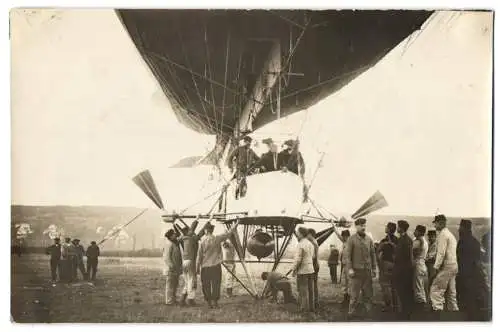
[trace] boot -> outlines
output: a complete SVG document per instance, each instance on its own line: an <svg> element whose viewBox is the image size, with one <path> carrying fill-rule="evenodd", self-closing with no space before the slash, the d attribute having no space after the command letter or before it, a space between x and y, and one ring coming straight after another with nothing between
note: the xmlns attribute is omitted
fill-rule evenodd
<svg viewBox="0 0 500 332"><path fill-rule="evenodd" d="M185 306L186 304L186 302L187 294L183 294L181 298L180 304L181 306Z"/></svg>
<svg viewBox="0 0 500 332"><path fill-rule="evenodd" d="M228 298L229 296L230 298L233 294L233 289L231 288L227 288L226 290Z"/></svg>

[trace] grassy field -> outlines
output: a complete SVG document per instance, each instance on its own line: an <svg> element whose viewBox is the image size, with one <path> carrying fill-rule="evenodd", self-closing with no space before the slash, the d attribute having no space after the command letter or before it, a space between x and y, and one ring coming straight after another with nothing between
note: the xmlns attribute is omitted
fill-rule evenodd
<svg viewBox="0 0 500 332"><path fill-rule="evenodd" d="M54 287L50 282L48 258L41 255L27 255L20 257L12 257L12 278L11 309L13 320L20 323L48 322L52 323L81 322L91 323L100 322L112 323L129 322L145 323L166 322L293 322L346 321L345 313L340 304L342 297L340 286L330 284L328 269L323 261L319 279L321 310L316 314L299 314L294 305L273 304L266 301L255 301L239 284L235 291L235 296L231 298L223 297L220 302L220 308L209 310L202 301L201 289L197 291L198 306L189 308L171 307L164 305L164 279L161 272L161 264L159 258L101 258L98 279L94 285L82 282L71 285L58 284ZM379 283L375 282L374 310L371 320L382 321L393 320L393 316L381 312L381 297ZM263 264L253 264L250 268L252 275L259 276L267 267ZM462 320L461 314L457 313L450 316L440 318L448 320ZM288 271L288 265L283 264L281 271ZM257 287L262 287L262 283L256 277ZM237 274L242 276L242 269L238 268ZM414 318L426 321L427 317Z"/></svg>

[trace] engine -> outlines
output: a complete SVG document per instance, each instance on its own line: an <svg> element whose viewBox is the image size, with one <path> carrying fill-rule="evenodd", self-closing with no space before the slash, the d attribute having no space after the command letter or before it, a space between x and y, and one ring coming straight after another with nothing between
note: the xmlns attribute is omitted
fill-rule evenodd
<svg viewBox="0 0 500 332"><path fill-rule="evenodd" d="M266 233L261 230L257 230L251 237L247 245L247 249L250 254L258 258L259 262L262 258L267 257L273 253L274 249L275 243L272 236L268 233Z"/></svg>

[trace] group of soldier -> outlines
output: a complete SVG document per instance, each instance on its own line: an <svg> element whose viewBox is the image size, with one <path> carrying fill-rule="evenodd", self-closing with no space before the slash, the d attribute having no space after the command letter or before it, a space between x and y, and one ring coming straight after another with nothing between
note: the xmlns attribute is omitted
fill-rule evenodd
<svg viewBox="0 0 500 332"><path fill-rule="evenodd" d="M373 279L376 275L377 267L385 306L383 310L394 312L401 320L410 320L414 315L430 311L438 315L444 311L463 311L469 320L484 320L489 308L490 290L488 276L483 267L483 262L488 260L489 244L486 237L482 246L472 235L472 221L463 219L460 224L458 242L447 226L447 218L443 215L437 215L433 221L436 230L428 230L422 225L416 226L412 238L409 234L409 223L402 219L395 223L391 222L386 225L386 236L378 243L374 243L372 238L366 234L366 219L361 218L355 221L356 233L352 235L346 229L340 234L336 232L344 244L340 257L342 287L344 291L344 303L348 308L348 317L352 318L361 314L360 309L364 308L364 314L370 314L373 300ZM332 278L332 282L336 282L338 249L332 245L329 262Z"/></svg>
<svg viewBox="0 0 500 332"><path fill-rule="evenodd" d="M271 137L261 141L268 146L268 151L259 157L251 148L252 138L249 136L244 136L241 141L241 145L232 151L228 158L228 166L235 175L234 176L238 181L239 185L236 193L236 197L244 197L246 192L246 176L251 174L278 171L289 171L303 177L305 170L305 165L304 160L299 150L299 140L286 140L283 145L284 149L278 153L278 146Z"/></svg>
<svg viewBox="0 0 500 332"><path fill-rule="evenodd" d="M165 302L168 305L195 306L195 301L197 286L197 275L200 275L203 296L209 308L217 308L219 303L222 279L222 262L227 270L226 285L227 296L232 296L232 292L235 272L235 266L234 262L235 250L229 239L236 230L237 224L224 234L213 235L214 227L211 223L207 223L198 233L195 232L198 222L194 221L190 227L186 225L180 232L170 228L165 234L165 244L163 250L164 273L166 277ZM177 302L177 292L181 276L184 281L184 286L181 292L181 300Z"/></svg>
<svg viewBox="0 0 500 332"><path fill-rule="evenodd" d="M86 251L81 244L79 239L66 238L62 245L59 238L54 238L54 244L47 248L46 252L50 257L50 266L52 283L61 282L70 283L78 280L78 270L80 271L84 280L95 280L97 271L98 259L100 254L100 250L95 241L92 241ZM87 258L87 267L85 270L84 259L85 255Z"/></svg>

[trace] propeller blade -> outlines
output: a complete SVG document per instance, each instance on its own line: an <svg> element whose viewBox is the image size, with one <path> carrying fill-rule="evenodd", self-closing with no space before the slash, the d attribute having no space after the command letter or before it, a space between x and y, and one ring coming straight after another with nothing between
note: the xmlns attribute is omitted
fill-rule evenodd
<svg viewBox="0 0 500 332"><path fill-rule="evenodd" d="M164 206L153 179L149 171L150 170L145 170L137 175L132 179L137 186L146 194L157 207L163 210Z"/></svg>
<svg viewBox="0 0 500 332"><path fill-rule="evenodd" d="M350 217L353 219L358 219L384 207L388 206L388 204L384 196L378 191L377 191Z"/></svg>

